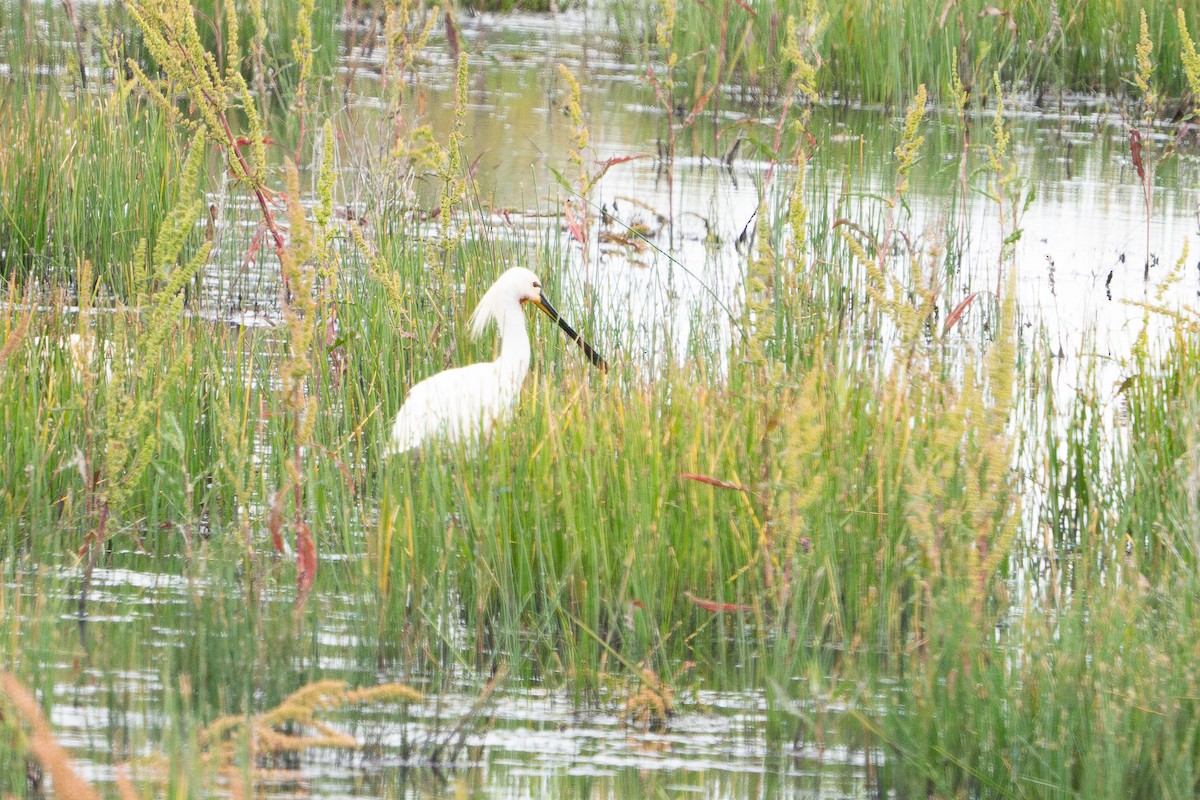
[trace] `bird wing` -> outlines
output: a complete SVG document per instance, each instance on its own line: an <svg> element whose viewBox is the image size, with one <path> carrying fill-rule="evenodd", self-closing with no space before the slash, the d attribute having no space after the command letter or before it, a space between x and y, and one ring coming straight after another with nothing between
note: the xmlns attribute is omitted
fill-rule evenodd
<svg viewBox="0 0 1200 800"><path fill-rule="evenodd" d="M412 387L394 422L388 455L419 448L427 441L436 437L452 442L477 437L486 433L498 417L509 411L516 396L504 383L495 363L487 362L446 370L422 381Z"/></svg>

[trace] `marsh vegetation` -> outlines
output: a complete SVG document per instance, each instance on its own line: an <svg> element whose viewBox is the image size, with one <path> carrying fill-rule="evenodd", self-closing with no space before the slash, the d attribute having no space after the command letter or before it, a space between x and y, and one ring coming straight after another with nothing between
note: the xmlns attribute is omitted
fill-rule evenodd
<svg viewBox="0 0 1200 800"><path fill-rule="evenodd" d="M1176 797L1200 791L1200 261L1200 61L1195 8L1102 1L997 7L956 3L607 3L534 16L422 5L270 0L234 4L153 0L112 5L0 4L0 272L6 293L0 311L0 795L21 797L572 796ZM602 375L545 320L531 321L535 359L517 415L484 441L386 461L380 456L408 386L442 369L493 357L493 340L469 337L468 314L493 280L510 265L527 265L611 365Z"/></svg>

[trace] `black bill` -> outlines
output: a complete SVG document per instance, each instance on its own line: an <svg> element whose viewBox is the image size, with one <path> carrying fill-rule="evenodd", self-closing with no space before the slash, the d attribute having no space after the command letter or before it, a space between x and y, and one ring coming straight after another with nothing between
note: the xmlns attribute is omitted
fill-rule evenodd
<svg viewBox="0 0 1200 800"><path fill-rule="evenodd" d="M542 293L534 303L540 308L563 330L570 339L580 346L584 353L594 366L604 372L608 372L608 365L602 356L579 334L563 319L554 307Z"/></svg>

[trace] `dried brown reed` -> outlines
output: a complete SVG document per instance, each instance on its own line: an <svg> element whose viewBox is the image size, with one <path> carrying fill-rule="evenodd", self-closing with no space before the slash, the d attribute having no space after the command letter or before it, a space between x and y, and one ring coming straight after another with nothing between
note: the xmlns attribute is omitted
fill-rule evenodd
<svg viewBox="0 0 1200 800"><path fill-rule="evenodd" d="M424 698L419 692L405 685L392 683L357 689L348 688L343 681L327 680L306 685L289 696L278 706L252 718L229 716L218 718L201 731L198 742L209 751L208 759L226 780L229 796L235 800L248 796L240 771L234 767L236 734L248 731L250 752L256 763L260 758L321 748L356 750L361 744L354 738L317 719L316 713L350 705L419 702ZM62 800L100 800L100 794L74 770L68 753L55 737L33 694L12 673L0 673L0 686L11 707L30 730L26 743L27 751L50 777L56 796ZM140 796L123 767L116 772L116 789L121 800L137 800ZM272 780L283 776L293 779L297 776L294 770L254 769L251 780ZM149 762L165 774L166 760L161 756Z"/></svg>
<svg viewBox="0 0 1200 800"><path fill-rule="evenodd" d="M349 688L343 680L324 680L303 686L274 708L252 717L231 715L217 718L200 732L197 740L201 748L207 751L203 759L227 780L229 793L233 799L248 795L241 771L235 766L238 754L245 751L256 766L250 773L251 782L284 779L293 780L300 776L292 769L279 770L270 766L272 758L320 748L356 750L362 746L358 740L317 718L318 712L349 706L383 703L421 702L424 696L404 684L392 683L357 689ZM164 755L150 759L149 765L165 775L168 764Z"/></svg>
<svg viewBox="0 0 1200 800"><path fill-rule="evenodd" d="M26 742L28 752L41 766L50 777L57 797L63 800L100 800L100 796L92 786L75 772L66 749L56 739L38 703L27 687L11 673L0 673L0 685L12 708L30 729L30 734Z"/></svg>
<svg viewBox="0 0 1200 800"><path fill-rule="evenodd" d="M14 322L11 311L5 325L8 331L5 339L0 348L0 367L5 366L14 353L18 351L27 336L33 314L31 301L24 303L25 310ZM18 306L15 280L10 282L8 304L9 308L13 309Z"/></svg>
<svg viewBox="0 0 1200 800"><path fill-rule="evenodd" d="M637 691L630 694L625 702L625 715L630 722L645 729L660 729L674 713L674 689L660 678L653 670L644 667L641 671L641 684Z"/></svg>
<svg viewBox="0 0 1200 800"><path fill-rule="evenodd" d="M136 790L129 776L127 767L123 766L116 770L116 786L120 800L140 800L140 796Z"/></svg>

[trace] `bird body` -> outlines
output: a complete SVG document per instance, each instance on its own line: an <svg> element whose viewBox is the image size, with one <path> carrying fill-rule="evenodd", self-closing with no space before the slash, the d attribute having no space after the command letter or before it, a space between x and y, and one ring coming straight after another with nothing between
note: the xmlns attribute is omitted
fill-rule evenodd
<svg viewBox="0 0 1200 800"><path fill-rule="evenodd" d="M498 420L508 414L516 406L524 376L504 375L495 362L486 362L447 370L420 382L412 387L393 425L388 455L419 449L432 434L452 443L486 436Z"/></svg>
<svg viewBox="0 0 1200 800"><path fill-rule="evenodd" d="M521 389L529 370L531 351L522 305L528 301L537 305L580 345L591 360L602 370L608 369L603 360L559 315L543 294L537 276L527 268L515 267L505 272L482 297L471 318L472 336L479 337L493 321L498 327L501 343L500 352L496 360L446 370L423 380L412 387L395 420L385 456L416 450L434 438L449 442L472 441L486 436L498 422L509 415L519 402Z"/></svg>

